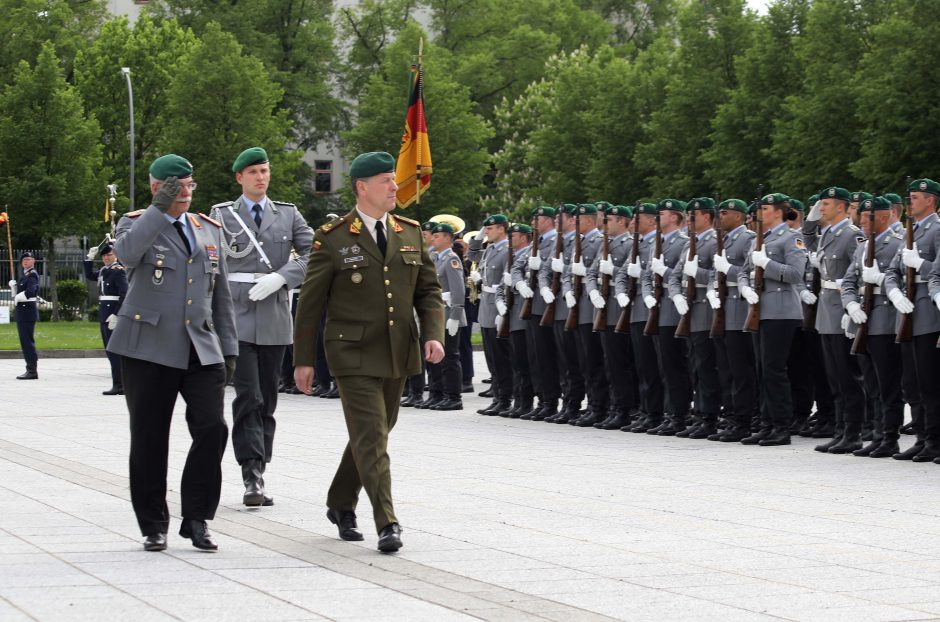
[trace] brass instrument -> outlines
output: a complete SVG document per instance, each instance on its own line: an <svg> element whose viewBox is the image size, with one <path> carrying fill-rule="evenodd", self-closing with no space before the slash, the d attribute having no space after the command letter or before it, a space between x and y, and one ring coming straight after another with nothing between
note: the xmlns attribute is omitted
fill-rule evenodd
<svg viewBox="0 0 940 622"><path fill-rule="evenodd" d="M469 290L468 299L471 304L476 303L479 298L479 290L477 284L474 282L469 274L477 270L477 262L473 261L471 264L470 269L466 277L466 286ZM462 240L469 245L470 240L474 238L480 231L469 231L462 236ZM486 237L484 237L484 242L486 241Z"/></svg>
<svg viewBox="0 0 940 622"><path fill-rule="evenodd" d="M466 229L466 224L464 220L455 215L449 214L439 214L431 217L429 220L431 222L447 224L453 227L455 234L458 234Z"/></svg>

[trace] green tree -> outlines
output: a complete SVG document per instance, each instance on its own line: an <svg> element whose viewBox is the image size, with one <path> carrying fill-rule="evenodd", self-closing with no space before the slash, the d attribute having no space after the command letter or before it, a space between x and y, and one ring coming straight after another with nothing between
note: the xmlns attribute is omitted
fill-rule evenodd
<svg viewBox="0 0 940 622"><path fill-rule="evenodd" d="M493 131L480 116L474 113L467 88L452 79L454 62L446 50L434 45L425 44L424 73L426 115L433 162L432 183L419 208L413 206L404 211L405 216L421 219L437 213L455 213L472 222L476 220L479 208L478 199L483 189L483 178L488 166L488 156L484 148ZM417 50L419 37L426 36L416 24L409 24L388 48L382 62L382 71L373 74L360 99L357 125L343 134L345 154L350 158L361 152L383 150L397 156L404 125L411 74L408 69Z"/></svg>
<svg viewBox="0 0 940 622"><path fill-rule="evenodd" d="M675 2L671 0L651 0L647 1L623 0L579 0L580 7L590 9L596 12L612 26L611 43L624 53L633 56L654 42L657 36L659 29L670 24L675 15Z"/></svg>
<svg viewBox="0 0 940 622"><path fill-rule="evenodd" d="M12 83L6 86L0 95L0 185L3 189L3 200L9 207L13 229L20 244L41 240L46 251L53 288L54 319L58 319L54 242L57 238L90 228L101 207L102 188L101 149L98 143L100 129L94 117L86 117L79 92L66 82L52 43L46 42L40 52L34 67L21 60Z"/></svg>
<svg viewBox="0 0 940 622"><path fill-rule="evenodd" d="M290 124L286 111L277 107L283 92L273 81L261 61L244 54L242 47L231 34L225 33L217 24L210 24L196 45L180 60L179 67L168 90L164 124L160 129L157 150L162 153L175 152L193 161L198 184L197 207L207 212L211 204L232 198L240 192L234 180L231 165L238 152L250 146L260 146L266 149L271 159L272 194L282 201L298 201L301 196L296 174L301 164L301 152L287 150Z"/></svg>

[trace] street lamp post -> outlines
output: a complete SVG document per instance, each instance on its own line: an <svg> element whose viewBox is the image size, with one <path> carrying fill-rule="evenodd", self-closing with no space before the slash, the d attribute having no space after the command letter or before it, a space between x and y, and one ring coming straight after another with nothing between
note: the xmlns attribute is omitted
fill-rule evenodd
<svg viewBox="0 0 940 622"><path fill-rule="evenodd" d="M129 67L122 67L121 72L126 78L129 102L129 131L130 153L129 198L130 200L129 211L134 211L135 197L135 156L134 141L135 135L134 118L133 93Z"/></svg>

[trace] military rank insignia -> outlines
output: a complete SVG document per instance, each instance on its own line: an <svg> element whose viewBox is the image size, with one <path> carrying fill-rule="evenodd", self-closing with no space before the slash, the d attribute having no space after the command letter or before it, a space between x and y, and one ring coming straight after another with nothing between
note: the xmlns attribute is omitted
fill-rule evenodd
<svg viewBox="0 0 940 622"><path fill-rule="evenodd" d="M418 252L418 248L414 246L404 246L400 247L399 252Z"/></svg>
<svg viewBox="0 0 940 622"><path fill-rule="evenodd" d="M206 245L206 252L208 259L212 262L218 262L219 257L217 247L214 245Z"/></svg>
<svg viewBox="0 0 940 622"><path fill-rule="evenodd" d="M318 240L314 240L312 244L312 250L314 251L318 251L322 245L320 241Z"/></svg>
<svg viewBox="0 0 940 622"><path fill-rule="evenodd" d="M392 224L393 222L393 229L396 233L400 233L404 230L398 222L398 221L393 219Z"/></svg>
<svg viewBox="0 0 940 622"><path fill-rule="evenodd" d="M351 224L350 223L349 232L357 236L360 232L362 227L362 222L357 216Z"/></svg>
<svg viewBox="0 0 940 622"><path fill-rule="evenodd" d="M461 267L458 259L455 258L451 260L451 265L453 269L458 269Z"/></svg>
<svg viewBox="0 0 940 622"><path fill-rule="evenodd" d="M796 248L801 250L805 250L805 244L804 242L801 238L797 237L795 239L795 244Z"/></svg>

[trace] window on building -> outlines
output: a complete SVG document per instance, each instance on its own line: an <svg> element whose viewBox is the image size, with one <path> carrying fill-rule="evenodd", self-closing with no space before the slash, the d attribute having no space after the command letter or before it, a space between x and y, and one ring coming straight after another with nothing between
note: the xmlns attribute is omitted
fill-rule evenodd
<svg viewBox="0 0 940 622"><path fill-rule="evenodd" d="M314 171L315 175L314 184L316 193L332 193L332 166L333 162L328 160L315 160L314 165Z"/></svg>

